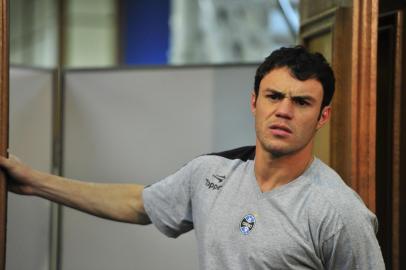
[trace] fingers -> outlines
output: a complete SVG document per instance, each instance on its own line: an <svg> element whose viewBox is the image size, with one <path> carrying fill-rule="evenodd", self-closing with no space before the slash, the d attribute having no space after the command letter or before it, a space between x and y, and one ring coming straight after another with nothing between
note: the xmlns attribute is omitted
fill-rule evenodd
<svg viewBox="0 0 406 270"><path fill-rule="evenodd" d="M5 156L0 156L0 167L9 168L10 168L17 163L22 163L21 159L14 155L10 154L9 158L3 157Z"/></svg>
<svg viewBox="0 0 406 270"><path fill-rule="evenodd" d="M13 156L9 157L11 158L5 158L7 157L0 156L0 168L4 170L4 171L8 176L11 181L15 180L14 178L18 179L24 176L24 174L27 170L28 167L21 163L17 157Z"/></svg>
<svg viewBox="0 0 406 270"><path fill-rule="evenodd" d="M9 154L9 159L17 162L22 163L22 160L18 157L12 154Z"/></svg>
<svg viewBox="0 0 406 270"><path fill-rule="evenodd" d="M0 157L0 166L3 167L10 167L11 164L9 163L11 163L9 159L5 157L1 156Z"/></svg>
<svg viewBox="0 0 406 270"><path fill-rule="evenodd" d="M21 186L13 183L8 183L7 188L10 191L17 194L23 194L22 189L21 191Z"/></svg>
<svg viewBox="0 0 406 270"><path fill-rule="evenodd" d="M3 168L7 176L7 189L12 192L17 194L26 195L30 195L31 189L27 184L25 180L29 174L28 167L21 163L18 157L11 155L8 159L0 155L0 168Z"/></svg>

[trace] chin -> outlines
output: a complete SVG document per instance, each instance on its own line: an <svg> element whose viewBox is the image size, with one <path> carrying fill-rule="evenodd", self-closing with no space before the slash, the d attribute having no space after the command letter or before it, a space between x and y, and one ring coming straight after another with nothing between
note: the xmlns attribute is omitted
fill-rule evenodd
<svg viewBox="0 0 406 270"><path fill-rule="evenodd" d="M285 156L286 156L293 153L293 151L291 151L284 149L270 149L268 152L274 157L279 158Z"/></svg>
<svg viewBox="0 0 406 270"><path fill-rule="evenodd" d="M262 147L264 151L270 154L274 157L282 157L290 154L294 152L292 149L287 149L286 147L271 145L270 144L266 145L262 144Z"/></svg>

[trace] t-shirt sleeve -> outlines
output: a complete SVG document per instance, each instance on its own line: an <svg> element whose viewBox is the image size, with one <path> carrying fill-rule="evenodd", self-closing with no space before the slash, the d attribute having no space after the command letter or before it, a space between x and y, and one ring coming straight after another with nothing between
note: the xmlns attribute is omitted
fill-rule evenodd
<svg viewBox="0 0 406 270"><path fill-rule="evenodd" d="M355 218L352 220L346 220L342 227L322 243L322 252L324 268L327 269L372 269L380 270L385 268L380 247L376 238L375 233L376 233L375 226L377 222L375 216L370 216L368 221L360 216Z"/></svg>
<svg viewBox="0 0 406 270"><path fill-rule="evenodd" d="M145 188L143 192L143 200L145 210L153 224L163 233L169 237L177 238L181 234L193 229L193 222L191 196L191 177L193 174L193 161L187 164L175 173L152 185Z"/></svg>

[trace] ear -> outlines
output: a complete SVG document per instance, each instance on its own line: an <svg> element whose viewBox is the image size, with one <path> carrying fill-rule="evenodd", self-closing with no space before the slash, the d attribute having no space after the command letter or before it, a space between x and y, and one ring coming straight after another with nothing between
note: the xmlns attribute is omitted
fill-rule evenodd
<svg viewBox="0 0 406 270"><path fill-rule="evenodd" d="M320 117L320 119L318 120L317 129L316 127L317 130L324 126L328 121L330 119L331 113L331 106L325 106L322 111Z"/></svg>
<svg viewBox="0 0 406 270"><path fill-rule="evenodd" d="M256 105L257 97L255 93L255 91L252 91L251 95L250 106L251 111L254 116L255 116L256 109Z"/></svg>

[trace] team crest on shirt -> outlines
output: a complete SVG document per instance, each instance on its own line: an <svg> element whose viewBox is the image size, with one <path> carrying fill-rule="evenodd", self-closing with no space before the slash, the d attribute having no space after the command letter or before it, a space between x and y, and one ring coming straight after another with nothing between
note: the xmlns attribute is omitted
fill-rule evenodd
<svg viewBox="0 0 406 270"><path fill-rule="evenodd" d="M256 220L255 216L251 214L246 214L248 215L245 215L240 224L240 230L242 234L247 235L252 231L255 225L256 221Z"/></svg>

